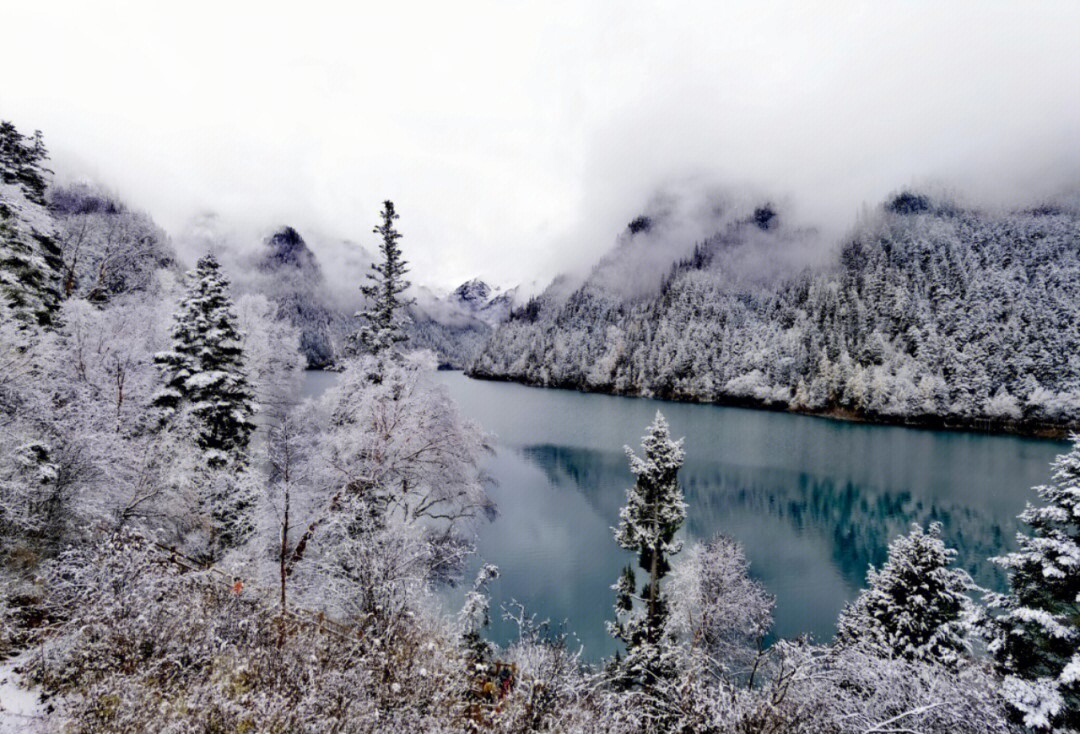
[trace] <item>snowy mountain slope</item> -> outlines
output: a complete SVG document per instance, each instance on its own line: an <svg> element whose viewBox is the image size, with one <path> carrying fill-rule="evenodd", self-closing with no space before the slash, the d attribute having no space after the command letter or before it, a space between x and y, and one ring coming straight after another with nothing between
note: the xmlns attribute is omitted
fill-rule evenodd
<svg viewBox="0 0 1080 734"><path fill-rule="evenodd" d="M507 318L515 302L517 288L503 291L476 278L462 284L449 294L442 294L425 287L415 287L411 293L416 302L409 308L410 325L407 330L411 346L432 349L439 357L441 365L446 368L462 369L472 361L491 335L494 329Z"/></svg>
<svg viewBox="0 0 1080 734"><path fill-rule="evenodd" d="M258 270L267 276L264 280L264 293L278 305L278 317L287 320L300 329L300 346L310 368L321 368L331 365L338 350L334 343L333 324L337 316L329 297L322 272L312 252L298 232L290 227L284 227L267 239L265 251L257 263Z"/></svg>
<svg viewBox="0 0 1080 734"><path fill-rule="evenodd" d="M1001 214L972 210L906 191L884 204L822 262L816 233L787 226L783 213L761 204L748 215L728 217L714 234L695 243L673 243L687 253L672 265L658 269L649 252L653 224L643 217L635 220L589 277L577 287L564 280L510 314L470 368L474 376L643 396L756 405L885 421L1030 430L1076 425L1080 408L1080 286L1080 209L1063 204ZM622 281L623 274L640 272L645 261L660 271L652 280Z"/></svg>

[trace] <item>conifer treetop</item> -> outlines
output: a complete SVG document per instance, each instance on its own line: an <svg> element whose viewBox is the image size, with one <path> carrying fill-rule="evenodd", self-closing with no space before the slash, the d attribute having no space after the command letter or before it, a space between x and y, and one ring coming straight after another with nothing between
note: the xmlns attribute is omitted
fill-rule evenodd
<svg viewBox="0 0 1080 734"><path fill-rule="evenodd" d="M952 567L957 555L955 550L946 546L941 537L942 524L934 522L925 532L919 524L913 524L909 534L897 537L890 543L888 559L881 569L869 568L866 590L839 615L837 643L863 645L877 655L923 661L955 667L969 648L967 633L974 607L967 593L975 586L965 570Z"/></svg>
<svg viewBox="0 0 1080 734"><path fill-rule="evenodd" d="M174 318L171 350L157 354L154 359L162 371L165 384L154 397L154 403L162 412L163 420L169 420L184 408L189 409L198 424L198 443L207 452L210 464L223 464L228 457L239 459L243 454L254 426L251 419L257 409L244 369L244 359L241 345L242 337L228 292L228 284L213 255L207 254L199 260L194 271L190 272L187 291Z"/></svg>
<svg viewBox="0 0 1080 734"><path fill-rule="evenodd" d="M355 315L365 322L354 338L362 350L374 353L379 353L407 339L403 329L403 317L401 310L412 303L412 299L406 299L401 296L412 284L404 277L409 271L398 243L402 236L393 223L399 218L392 201L386 200L380 215L383 222L372 231L380 236L379 250L380 260L371 264L371 271L366 276L368 282L359 288L367 302L367 307Z"/></svg>
<svg viewBox="0 0 1080 734"><path fill-rule="evenodd" d="M682 439L672 441L666 420L659 410L642 441L644 456L638 457L630 446L624 448L630 463L630 469L637 479L635 485L627 491L627 505L620 511L620 525L616 532L616 540L623 548L635 550L644 546L657 548L666 553L676 553L682 545L674 541L674 535L686 517L686 506L676 475L685 459Z"/></svg>
<svg viewBox="0 0 1080 734"><path fill-rule="evenodd" d="M11 122L0 121L0 295L20 322L37 326L52 326L60 300L59 280L62 263L60 249L56 241L55 222L46 207L44 195L50 170L44 166L48 156L40 130L31 137L23 136Z"/></svg>

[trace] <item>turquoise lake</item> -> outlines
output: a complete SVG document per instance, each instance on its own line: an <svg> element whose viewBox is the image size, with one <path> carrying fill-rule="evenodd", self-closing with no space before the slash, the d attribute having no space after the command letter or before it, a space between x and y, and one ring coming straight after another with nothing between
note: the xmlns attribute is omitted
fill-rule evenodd
<svg viewBox="0 0 1080 734"><path fill-rule="evenodd" d="M1015 517L1034 496L1031 487L1049 481L1049 463L1069 446L1063 441L858 424L792 414L695 404L674 403L471 380L458 371L437 374L464 413L495 437L496 451L485 467L497 484L490 490L499 510L498 518L479 527L476 558L499 566L502 575L492 584L492 638L503 644L516 635L516 627L500 618L500 606L517 600L539 618L565 625L586 660L598 660L618 649L603 625L612 615L612 585L631 556L617 547L611 534L632 479L622 446L639 449L639 439L658 408L666 415L674 437L685 436L686 464L679 475L689 509L684 534L689 543L721 532L743 543L753 574L776 598L774 636L789 637L808 634L821 641L831 639L837 614L862 586L868 565L883 562L890 539L906 531L912 522L942 522L944 539L958 550L958 561L981 585L999 589L1005 579L987 558L1013 548L1020 525ZM304 393L318 395L337 378L333 372L308 374Z"/></svg>

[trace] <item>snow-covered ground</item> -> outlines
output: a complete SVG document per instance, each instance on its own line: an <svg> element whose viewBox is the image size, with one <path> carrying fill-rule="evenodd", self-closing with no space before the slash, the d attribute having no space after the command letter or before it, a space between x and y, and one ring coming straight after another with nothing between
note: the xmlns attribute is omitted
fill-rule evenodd
<svg viewBox="0 0 1080 734"><path fill-rule="evenodd" d="M24 656L19 656L0 664L0 734L14 734L18 732L44 731L44 710L36 690L19 685L20 677L15 671L24 661Z"/></svg>

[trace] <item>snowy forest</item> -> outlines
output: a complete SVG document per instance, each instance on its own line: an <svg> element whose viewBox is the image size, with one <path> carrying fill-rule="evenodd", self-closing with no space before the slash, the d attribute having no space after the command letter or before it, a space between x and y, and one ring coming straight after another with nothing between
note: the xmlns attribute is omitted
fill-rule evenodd
<svg viewBox="0 0 1080 734"><path fill-rule="evenodd" d="M297 269L293 282L264 266L237 288L213 252L186 265L151 218L92 188L52 184L44 139L3 122L0 135L0 701L32 700L25 710L0 710L0 730L84 732L1000 732L1077 730L1080 721L1080 441L1047 471L1047 485L1034 488L1017 550L994 560L1009 577L1006 593L984 591L959 567L936 522L895 538L859 596L840 613L834 640L777 639L771 634L774 600L753 575L740 544L722 535L687 545L681 531L689 518L679 474L686 455L660 411L626 458L634 478L608 540L637 558L612 583L609 632L622 646L615 658L590 665L560 627L518 606L493 610L487 589L499 573L497 557L471 575L476 527L498 519L483 464L495 445L432 378L440 360L418 333L397 209L387 200L375 219L368 275L355 285L361 303L345 338L332 336L330 312L295 294L320 287L301 237L289 229L271 239L277 260ZM495 332L472 367L474 375L653 396L712 401L743 400L807 411L847 411L865 417L1033 427L1073 425L1080 388L1076 355L1080 216L1065 207L990 216L904 193L863 222L832 265L821 269L781 256L804 238L769 207L724 213L725 225L654 282L629 276L641 263L617 251L576 288L562 279L502 320L512 301L475 282L461 290ZM333 362L341 378L321 399L300 399L301 371ZM633 223L618 247L645 251L665 222L647 215ZM495 613L516 622L519 639L501 647L484 636ZM778 271L753 282L739 275L756 246ZM462 588L464 604L447 607L448 587Z"/></svg>
<svg viewBox="0 0 1080 734"><path fill-rule="evenodd" d="M1019 211L984 211L955 204L948 198L904 190L862 216L853 233L820 257L817 233L787 223L781 207L719 199L708 223L713 234L688 242L664 205L635 219L583 283L566 276L511 314L469 369L473 376L551 386L680 400L741 404L885 422L1061 434L1075 427L1080 398L1080 246L1080 211L1070 198ZM672 242L686 254L670 265L662 258Z"/></svg>

